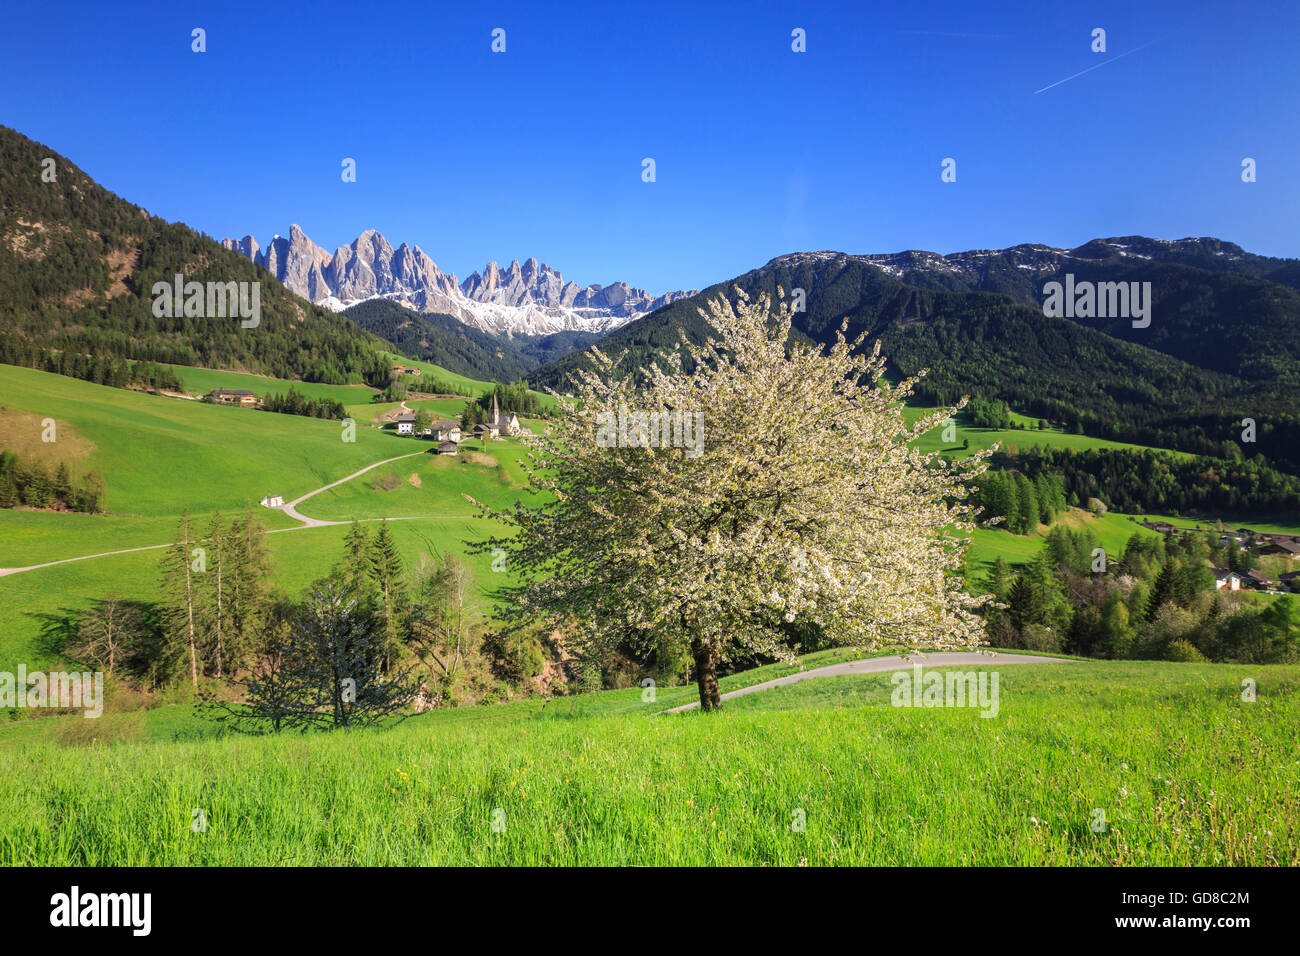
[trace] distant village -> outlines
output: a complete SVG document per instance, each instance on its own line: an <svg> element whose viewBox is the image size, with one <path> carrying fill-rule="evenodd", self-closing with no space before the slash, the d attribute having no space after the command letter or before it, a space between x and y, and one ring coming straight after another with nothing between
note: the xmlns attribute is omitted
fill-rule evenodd
<svg viewBox="0 0 1300 956"><path fill-rule="evenodd" d="M1217 548L1225 552L1226 561L1221 564L1212 562L1216 590L1254 590L1273 593L1300 592L1300 570L1289 570L1278 573L1276 582L1265 572L1252 566L1254 557L1282 557L1287 565L1294 565L1294 559L1300 556L1300 535L1286 533L1262 532L1247 528L1211 528L1192 526L1178 526L1166 521L1138 521L1143 526L1168 537L1181 537L1187 535L1217 536ZM1246 561L1242 561L1242 556L1250 556Z"/></svg>
<svg viewBox="0 0 1300 956"><path fill-rule="evenodd" d="M437 443L430 453L441 455L457 455L459 450L459 445L464 437L460 422L454 419L433 420L427 412L406 411L395 415L396 431L399 435L429 439ZM474 426L468 437L483 440L517 436L524 430L516 413L508 411L503 413L494 394L491 416L487 421Z"/></svg>

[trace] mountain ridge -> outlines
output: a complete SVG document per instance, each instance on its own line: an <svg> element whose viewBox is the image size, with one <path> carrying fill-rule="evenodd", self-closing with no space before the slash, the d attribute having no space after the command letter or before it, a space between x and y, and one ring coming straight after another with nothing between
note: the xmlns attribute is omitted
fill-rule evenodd
<svg viewBox="0 0 1300 956"><path fill-rule="evenodd" d="M420 247L403 243L396 248L378 231L370 228L332 254L314 243L298 224L292 224L288 238L277 234L263 250L252 235L220 240L223 247L249 257L297 295L338 312L370 299L387 299L416 312L448 314L474 328L499 335L545 335L565 331L604 333L666 305L694 294L694 290L671 292L657 296L623 282L580 287L549 265L531 257L503 268L493 260L461 282L454 273L444 273Z"/></svg>

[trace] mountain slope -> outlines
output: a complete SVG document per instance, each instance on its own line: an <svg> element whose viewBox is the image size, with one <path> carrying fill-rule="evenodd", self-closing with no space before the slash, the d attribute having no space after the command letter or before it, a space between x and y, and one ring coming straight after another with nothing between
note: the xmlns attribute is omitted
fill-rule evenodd
<svg viewBox="0 0 1300 956"><path fill-rule="evenodd" d="M246 258L183 225L165 221L105 190L66 158L10 129L0 126L0 362L67 371L73 365L121 359L238 369L288 378L341 382L387 373L375 350L383 344L345 319L299 299ZM172 283L178 273L188 282L259 283L260 313L256 327L244 328L240 317L154 316L154 283ZM43 160L54 158L55 182L42 181Z"/></svg>
<svg viewBox="0 0 1300 956"><path fill-rule="evenodd" d="M1112 336L1150 347L1202 367L1257 381L1300 381L1300 261L1252 255L1235 244L1212 238L1165 240L1131 236L1094 240L1070 250L1034 245L942 255L919 251L860 257L907 285L935 290L1001 293L1027 305L1042 307L1045 283L1064 282L1068 273L1078 282L1151 282L1153 298L1151 326L1136 330L1127 319L1077 319Z"/></svg>
<svg viewBox="0 0 1300 956"><path fill-rule="evenodd" d="M880 340L892 370L903 376L931 369L916 393L924 402L949 403L966 393L1002 398L1024 413L1062 421L1102 437L1217 454L1262 455L1300 470L1300 433L1295 412L1299 390L1276 378L1257 385L1234 375L1200 367L1067 319L1043 316L1042 310L1003 294L922 288L902 283L869 258L826 252L790 255L658 311L607 336L599 346L608 355L628 350L625 368L645 363L654 351L675 347L679 327L697 339L706 329L696 310L708 298L728 294L737 285L751 296L780 287L806 289L806 311L796 316L796 334L820 344L833 341L842 319L848 318L850 339L863 333ZM567 375L585 360L574 354L539 369L531 381L563 390ZM1260 421L1261 438L1254 448L1238 445L1243 408Z"/></svg>
<svg viewBox="0 0 1300 956"><path fill-rule="evenodd" d="M461 375L484 380L506 382L522 379L540 364L538 360L522 354L513 342L481 331L445 314L415 312L387 299L378 298L362 301L341 313L362 328L390 342L403 354L433 363Z"/></svg>
<svg viewBox="0 0 1300 956"><path fill-rule="evenodd" d="M503 270L493 261L460 283L454 274L443 273L423 250L403 244L395 249L377 230L367 230L353 242L330 253L315 244L295 223L288 238L277 235L263 252L254 237L222 240L223 247L249 257L269 270L281 283L310 301L340 310L369 299L386 298L417 312L433 312L450 315L479 330L502 335L544 335L560 332L604 333L646 313L693 293L676 291L658 297L622 282L584 287L565 281L557 270L532 258Z"/></svg>

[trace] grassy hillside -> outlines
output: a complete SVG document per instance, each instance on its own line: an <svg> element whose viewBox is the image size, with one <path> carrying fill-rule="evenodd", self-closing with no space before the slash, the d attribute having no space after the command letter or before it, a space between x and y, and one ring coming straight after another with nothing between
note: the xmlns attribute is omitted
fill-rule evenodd
<svg viewBox="0 0 1300 956"><path fill-rule="evenodd" d="M645 704L639 688L542 703L535 701L426 714L395 728L306 737L90 744L99 722L64 719L60 738L6 750L11 772L0 777L0 865L310 864L735 865L1294 865L1300 862L1300 782L1294 761L1294 728L1300 719L1300 668L1092 662L1007 666L981 657L969 669L999 671L999 714L986 720L976 710L891 708L889 674L818 679L729 701L720 714L650 715L675 699L670 691ZM1243 704L1238 693L1244 676L1258 681L1258 702ZM205 811L207 832L191 831L194 808ZM1097 807L1105 811L1106 832L1091 830ZM130 737L132 715L125 715L118 731ZM1250 754L1251 773L1241 773L1241 754Z"/></svg>
<svg viewBox="0 0 1300 956"><path fill-rule="evenodd" d="M342 442L339 422L212 405L103 386L24 368L0 365L0 419L13 429L39 429L43 417L54 417L74 471L98 471L107 479L106 514L93 515L0 509L0 568L22 567L106 552L156 546L172 541L181 511L189 509L200 534L216 509L231 517L249 500L272 533L268 539L277 586L295 595L335 564L345 527L302 528L282 512L255 505L265 493L279 493L288 501L390 457L418 454L376 469L308 500L301 508L307 516L329 520L419 518L393 522L393 533L409 570L430 548L468 558L482 607L506 576L490 572L491 556L467 556L467 543L490 533L463 495L505 507L521 495L523 446L513 441L493 441L485 454L479 441L466 441L464 457L422 455L431 445L366 425L372 417L397 406L361 404L351 409L358 423L354 443ZM158 599L158 549L79 560L0 578L0 670L44 660L34 641L39 622L31 615L84 604L110 594L141 600ZM187 368L183 378L203 389L219 384L275 390L288 382ZM445 416L458 415L465 398L411 400L408 405ZM325 398L372 390L347 386L306 386Z"/></svg>
<svg viewBox="0 0 1300 956"><path fill-rule="evenodd" d="M23 368L0 366L0 404L72 424L79 433L94 443L94 451L83 460L85 468L103 473L108 484L104 507L112 513L151 516L179 514L185 507L197 512L242 508L246 499L256 501L269 492L283 494L287 500L383 458L409 450L392 436L371 429L357 428L355 443L342 442L340 425L336 422L193 402L105 387Z"/></svg>
<svg viewBox="0 0 1300 956"><path fill-rule="evenodd" d="M1041 429L1037 427L1039 419L1012 412L1011 419L1022 428L997 429L972 426L964 413L959 413L955 420L955 439L949 443L943 440L944 427L934 428L921 437L915 445L923 451L941 451L948 457L961 457L999 444L1002 450L1018 449L1022 451L1034 446L1067 449L1112 449L1145 450L1149 447L1068 432L1058 426ZM908 406L903 409L904 418L910 423L937 410L932 407ZM1168 452L1181 457L1189 457L1186 453ZM970 442L967 449L961 448L963 440Z"/></svg>

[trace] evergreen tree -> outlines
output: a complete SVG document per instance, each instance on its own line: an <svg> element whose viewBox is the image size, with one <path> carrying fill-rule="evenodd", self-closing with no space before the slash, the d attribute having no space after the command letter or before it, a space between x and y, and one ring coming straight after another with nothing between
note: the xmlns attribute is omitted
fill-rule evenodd
<svg viewBox="0 0 1300 956"><path fill-rule="evenodd" d="M199 675L198 652L198 628L196 618L196 590L195 583L196 563L203 559L194 553L197 545L193 535L189 513L187 508L181 517L175 542L165 550L161 564L162 592L166 609L164 618L167 638L173 644L173 654L188 656L190 675L193 686L197 688Z"/></svg>
<svg viewBox="0 0 1300 956"><path fill-rule="evenodd" d="M227 616L228 625L223 632L227 658L234 661L253 648L261 636L262 622L267 609L267 598L270 588L270 560L265 539L265 528L250 503L246 502L244 514L231 523L224 556L225 566L223 588L228 581Z"/></svg>
<svg viewBox="0 0 1300 956"><path fill-rule="evenodd" d="M392 656L397 637L398 623L405 606L405 592L403 584L403 563L386 521L380 524L372 545L371 577L378 592L380 616L384 637L384 671L392 667Z"/></svg>
<svg viewBox="0 0 1300 956"><path fill-rule="evenodd" d="M987 590L1000 602L1005 601L1007 594L1009 579L1008 569L1005 561L1000 554L995 560L990 570L987 581Z"/></svg>

